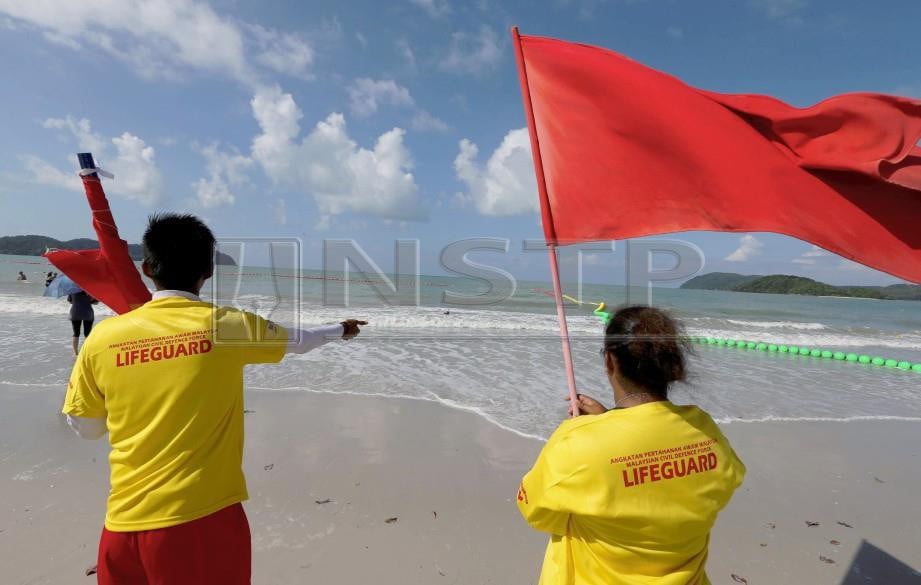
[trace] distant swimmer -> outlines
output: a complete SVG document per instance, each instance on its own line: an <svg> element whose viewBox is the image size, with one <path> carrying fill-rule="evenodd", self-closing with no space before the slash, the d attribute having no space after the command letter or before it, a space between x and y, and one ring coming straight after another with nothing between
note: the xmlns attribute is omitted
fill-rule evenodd
<svg viewBox="0 0 921 585"><path fill-rule="evenodd" d="M447 310L443 312L443 315L451 315L450 310Z"/></svg>
<svg viewBox="0 0 921 585"><path fill-rule="evenodd" d="M45 283L45 287L48 287L53 280L58 276L58 273L54 272L48 272L46 276Z"/></svg>
<svg viewBox="0 0 921 585"><path fill-rule="evenodd" d="M67 299L71 304L69 315L72 325L73 330L72 345L74 356L78 355L78 350L81 324L82 324L84 338L88 337L92 329L94 321L94 315L93 304L97 304L98 301L85 292L81 291L67 296Z"/></svg>
<svg viewBox="0 0 921 585"><path fill-rule="evenodd" d="M17 281L26 281L28 280L27 277L24 272L20 271L19 272L17 277Z"/></svg>
<svg viewBox="0 0 921 585"><path fill-rule="evenodd" d="M668 399L669 385L685 379L685 348L679 323L657 308L636 306L618 310L608 322L602 354L615 405L610 411L588 395L578 395L579 411L587 414L564 421L548 440L532 469L524 476L517 496L519 511L533 528L552 535L544 559L540 585L591 583L675 584L708 583L705 570L710 532L720 512L743 481L746 469L711 417L697 406L672 404Z"/></svg>
<svg viewBox="0 0 921 585"><path fill-rule="evenodd" d="M244 369L247 364L277 363L290 353L303 354L336 339L353 339L366 322L352 319L304 330L288 330L257 315L230 307L218 307L199 298L199 292L214 271L215 238L207 226L193 215L153 215L142 238L143 272L157 287L152 299L134 310L102 321L88 338L71 373L63 408L70 426L83 438L100 438L108 431L112 454L110 458L110 484L104 528L99 542L97 575L99 584L141 583L179 585L248 585L251 581L251 534L242 504L248 497L242 463L244 440Z"/></svg>

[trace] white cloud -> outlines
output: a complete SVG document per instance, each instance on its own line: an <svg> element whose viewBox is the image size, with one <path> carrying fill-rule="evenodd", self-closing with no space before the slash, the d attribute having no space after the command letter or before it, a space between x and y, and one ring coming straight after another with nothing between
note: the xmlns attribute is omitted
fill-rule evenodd
<svg viewBox="0 0 921 585"><path fill-rule="evenodd" d="M31 155L27 155L22 157L24 165L30 174L33 181L39 184L78 191L82 190L82 185L79 179L77 179L74 173L66 173L41 158Z"/></svg>
<svg viewBox="0 0 921 585"><path fill-rule="evenodd" d="M397 107L415 105L408 89L391 80L375 80L367 78L359 78L354 81L349 88L350 108L353 114L363 117L368 116L376 112L380 105L389 105Z"/></svg>
<svg viewBox="0 0 921 585"><path fill-rule="evenodd" d="M841 258L836 268L840 271L855 273L872 274L880 274L879 272L867 266L845 258ZM893 278L888 275L883 274L883 278Z"/></svg>
<svg viewBox="0 0 921 585"><path fill-rule="evenodd" d="M397 52L411 71L415 71L417 67L415 54L407 39L403 38L396 41Z"/></svg>
<svg viewBox="0 0 921 585"><path fill-rule="evenodd" d="M217 143L202 148L195 147L197 151L205 158L208 177L199 179L192 184L199 204L205 208L212 208L224 205L233 205L236 199L231 189L249 182L244 171L253 164L253 160L236 152L223 152L219 150Z"/></svg>
<svg viewBox="0 0 921 585"><path fill-rule="evenodd" d="M301 36L243 23L219 15L207 3L194 0L85 0L79 3L70 3L53 0L0 0L0 12L13 19L13 23L34 26L48 40L72 49L89 48L102 51L128 64L141 77L154 79L179 77L184 68L225 76L252 86L258 85L258 66L298 77L307 77L313 60L313 47Z"/></svg>
<svg viewBox="0 0 921 585"><path fill-rule="evenodd" d="M350 106L351 112L357 117L367 117L377 112L380 107L387 105L394 107L408 107L416 110L411 120L411 127L415 130L424 132L429 131L446 131L449 127L447 123L421 108L415 108L415 103L408 89L391 80L375 80L367 78L358 78L349 86Z"/></svg>
<svg viewBox="0 0 921 585"><path fill-rule="evenodd" d="M457 178L467 185L468 193L466 197L473 201L478 212L484 215L499 216L537 212L539 208L538 194L531 155L529 134L526 128L509 131L498 148L491 155L484 168L477 161L479 151L476 145L465 138L459 142L459 152L454 162L454 167Z"/></svg>
<svg viewBox="0 0 921 585"><path fill-rule="evenodd" d="M142 139L125 131L121 136L111 139L117 150L117 157L109 163L111 170L119 181L113 191L146 205L152 205L161 200L163 189L163 179L156 165L154 148L147 145Z"/></svg>
<svg viewBox="0 0 921 585"><path fill-rule="evenodd" d="M723 260L733 262L741 262L746 261L762 252L763 244L756 237L750 234L745 234L740 239L740 246Z"/></svg>
<svg viewBox="0 0 921 585"><path fill-rule="evenodd" d="M428 214L419 197L417 184L412 173L412 159L403 142L404 131L397 127L381 135L372 149L361 147L348 136L344 115L336 113L319 122L306 136L300 137L300 119L304 116L292 97L276 86L258 91L251 103L253 113L262 131L253 141L252 157L273 181L301 191L313 197L322 215L318 224L329 224L329 217L351 211L396 220L416 220L425 218Z"/></svg>
<svg viewBox="0 0 921 585"><path fill-rule="evenodd" d="M807 265L815 265L817 262L817 258L826 257L831 255L830 253L817 246L813 245L809 250L803 253L798 257L793 259L792 262L796 264Z"/></svg>
<svg viewBox="0 0 921 585"><path fill-rule="evenodd" d="M254 60L260 64L276 72L304 79L312 78L310 70L314 60L314 50L307 40L297 34L282 32L257 25L250 25L249 29L252 33L252 38L257 48Z"/></svg>
<svg viewBox="0 0 921 585"><path fill-rule="evenodd" d="M786 22L792 24L802 24L802 19L800 14L805 8L807 3L806 0L749 0L750 5L767 16L769 19Z"/></svg>
<svg viewBox="0 0 921 585"><path fill-rule="evenodd" d="M47 129L54 129L65 130L69 132L77 139L77 143L80 150L95 153L101 153L106 147L106 141L100 136L92 132L90 120L83 118L78 120L68 116L64 118L50 118L43 121L42 126Z"/></svg>
<svg viewBox="0 0 921 585"><path fill-rule="evenodd" d="M412 119L411 125L414 130L421 131L432 131L441 132L448 131L449 127L447 123L424 110L419 110Z"/></svg>
<svg viewBox="0 0 921 585"><path fill-rule="evenodd" d="M560 8L568 9L572 7L576 9L578 18L585 20L590 19L594 17L596 8L605 4L606 0L556 0L555 4Z"/></svg>
<svg viewBox="0 0 921 585"><path fill-rule="evenodd" d="M668 36L674 39L679 40L684 38L684 30L680 27L672 25L667 27L666 32Z"/></svg>
<svg viewBox="0 0 921 585"><path fill-rule="evenodd" d="M440 68L446 71L458 73L481 74L496 67L500 63L502 55L499 38L495 30L486 25L482 25L477 33L473 34L462 32L453 32L447 55L439 63Z"/></svg>
<svg viewBox="0 0 921 585"><path fill-rule="evenodd" d="M450 12L451 8L448 0L408 0L413 4L422 9L430 16L434 18L448 14Z"/></svg>
<svg viewBox="0 0 921 585"><path fill-rule="evenodd" d="M356 39L362 47L362 48L366 48L368 46L368 42L366 37L365 36L365 35L360 32L356 31L355 33L355 37Z"/></svg>
<svg viewBox="0 0 921 585"><path fill-rule="evenodd" d="M92 152L98 164L117 177L106 186L107 191L149 206L159 203L163 195L163 179L155 161L155 149L140 138L128 132L107 140L92 130L90 121L84 118L78 120L68 116L64 118L49 118L42 123L45 128L67 131L75 138L79 149ZM81 190L80 180L37 157L25 157L24 162L36 182Z"/></svg>

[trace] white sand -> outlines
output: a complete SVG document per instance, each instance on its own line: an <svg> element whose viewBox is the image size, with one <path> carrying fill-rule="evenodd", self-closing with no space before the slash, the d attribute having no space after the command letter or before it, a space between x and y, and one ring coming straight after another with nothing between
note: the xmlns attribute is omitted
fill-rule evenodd
<svg viewBox="0 0 921 585"><path fill-rule="evenodd" d="M286 392L250 392L247 398L247 440L245 462L251 498L246 506L254 536L254 581L256 585L307 583L456 584L524 584L536 582L546 538L530 530L518 516L514 500L518 482L542 445L498 428L475 415L420 401ZM921 577L903 564L921 568L921 517L918 494L921 483L921 423L887 421L840 423L764 423L728 425L725 430L750 470L747 481L720 519L712 541L709 574L715 585L733 582L733 573L753 584L919 583ZM106 444L77 440L58 415L60 394L46 390L0 386L0 581L5 584L94 583L82 571L94 563L107 486Z"/></svg>

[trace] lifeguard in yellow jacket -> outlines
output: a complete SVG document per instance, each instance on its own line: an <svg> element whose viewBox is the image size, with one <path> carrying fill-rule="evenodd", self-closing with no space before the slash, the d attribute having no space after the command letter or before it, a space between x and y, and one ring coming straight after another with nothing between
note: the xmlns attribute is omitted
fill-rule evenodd
<svg viewBox="0 0 921 585"><path fill-rule="evenodd" d="M524 476L517 498L521 513L533 528L550 534L539 585L710 585L705 572L710 531L718 516L744 478L745 467L710 416L696 406L677 406L667 399L669 384L685 379L685 357L678 324L667 313L651 307L628 307L617 312L607 327L602 355L614 394L615 408L608 410L591 397L579 395L579 410L587 415L564 421L546 444L531 471Z"/></svg>

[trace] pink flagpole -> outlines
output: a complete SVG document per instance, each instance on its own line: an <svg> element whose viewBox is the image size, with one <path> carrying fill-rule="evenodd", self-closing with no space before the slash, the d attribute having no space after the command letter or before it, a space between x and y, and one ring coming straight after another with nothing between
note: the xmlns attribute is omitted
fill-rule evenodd
<svg viewBox="0 0 921 585"><path fill-rule="evenodd" d="M569 394L574 417L579 415L578 398L573 366L568 328L563 300L558 268L558 260L555 244L548 244L548 256L553 284L563 355L567 378Z"/></svg>
<svg viewBox="0 0 921 585"><path fill-rule="evenodd" d="M512 34L527 121L528 125L539 195L543 225L548 247L548 254L554 291L564 362L573 417L579 415L578 398L571 353L570 343L558 267L558 260L556 251L557 241L543 168L524 59L518 28L512 27Z"/></svg>

